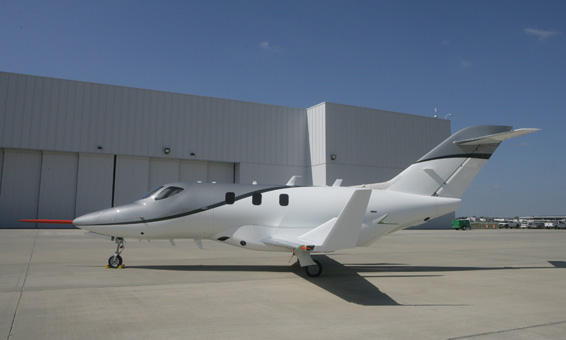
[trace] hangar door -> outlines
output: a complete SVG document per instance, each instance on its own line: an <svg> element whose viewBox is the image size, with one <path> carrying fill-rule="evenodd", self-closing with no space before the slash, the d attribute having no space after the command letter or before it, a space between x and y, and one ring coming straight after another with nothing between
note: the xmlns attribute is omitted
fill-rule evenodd
<svg viewBox="0 0 566 340"><path fill-rule="evenodd" d="M37 224L19 223L18 219L71 219L87 213L131 202L138 199L151 189L163 184L180 181L193 182L198 181L232 183L234 179L234 164L209 162L140 157L115 156L110 155L0 149L0 228L36 228ZM70 225L44 225L39 228L70 228Z"/></svg>
<svg viewBox="0 0 566 340"><path fill-rule="evenodd" d="M5 228L26 228L35 227L35 224L27 224L18 222L19 219L33 218L58 219L72 219L75 215L77 187L77 175L79 158L77 153L66 153L14 150L4 150L3 155L3 169L1 173L0 208L0 227ZM43 228L55 228L66 227L60 225L44 225Z"/></svg>

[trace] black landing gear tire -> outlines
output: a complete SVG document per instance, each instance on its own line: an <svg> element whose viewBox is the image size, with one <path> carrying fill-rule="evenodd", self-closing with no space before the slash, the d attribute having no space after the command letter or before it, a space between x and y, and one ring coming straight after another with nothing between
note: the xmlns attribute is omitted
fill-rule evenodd
<svg viewBox="0 0 566 340"><path fill-rule="evenodd" d="M119 255L115 256L111 256L108 260L108 264L110 268L118 268L121 264L122 266L123 261L122 257Z"/></svg>
<svg viewBox="0 0 566 340"><path fill-rule="evenodd" d="M316 265L306 266L305 269L305 273L310 277L317 277L321 275L322 271L322 266L320 262L316 260L312 260L316 263Z"/></svg>

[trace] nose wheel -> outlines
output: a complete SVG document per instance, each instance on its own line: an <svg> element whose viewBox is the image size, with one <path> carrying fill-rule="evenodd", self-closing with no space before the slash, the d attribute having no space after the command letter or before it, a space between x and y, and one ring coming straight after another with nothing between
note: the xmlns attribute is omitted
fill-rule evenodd
<svg viewBox="0 0 566 340"><path fill-rule="evenodd" d="M117 268L122 265L123 261L122 257L119 255L113 255L108 259L108 263L109 267L113 268Z"/></svg>
<svg viewBox="0 0 566 340"><path fill-rule="evenodd" d="M123 264L123 260L121 256L120 255L124 249L124 239L120 237L114 238L117 245L116 251L113 256L111 256L108 260L108 267L111 268L118 268Z"/></svg>

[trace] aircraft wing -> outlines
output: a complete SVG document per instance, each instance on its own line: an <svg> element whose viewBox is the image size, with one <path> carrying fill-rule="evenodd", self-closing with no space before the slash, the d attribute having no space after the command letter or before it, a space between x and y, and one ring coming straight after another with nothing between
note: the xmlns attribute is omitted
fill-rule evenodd
<svg viewBox="0 0 566 340"><path fill-rule="evenodd" d="M369 201L371 194L371 189L359 189L354 192L349 200L342 210L338 217L333 218L302 235L296 237L290 236L271 236L262 240L263 243L285 247L295 250L310 251L333 251L348 248L355 248L359 237L363 220Z"/></svg>

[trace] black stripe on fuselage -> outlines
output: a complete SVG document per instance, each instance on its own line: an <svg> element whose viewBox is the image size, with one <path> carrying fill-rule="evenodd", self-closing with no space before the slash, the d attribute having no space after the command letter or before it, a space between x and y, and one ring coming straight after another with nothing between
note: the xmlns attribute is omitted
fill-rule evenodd
<svg viewBox="0 0 566 340"><path fill-rule="evenodd" d="M493 155L491 154L487 154L484 153L480 154L460 154L446 155L433 158L424 159L417 162L418 163L434 160L446 159L453 158L466 158L483 159L488 160Z"/></svg>
<svg viewBox="0 0 566 340"><path fill-rule="evenodd" d="M138 224L142 224L169 220L187 216L195 214L219 207L227 204L224 200L216 203L209 205L205 207L196 209L182 213L158 218L143 220L138 220L122 222L85 225L86 227L91 226L102 226L117 225ZM234 201L238 201L252 196L257 193L262 193L284 189L295 188L299 186L280 186L278 187L272 187L254 191L243 194L235 197Z"/></svg>

